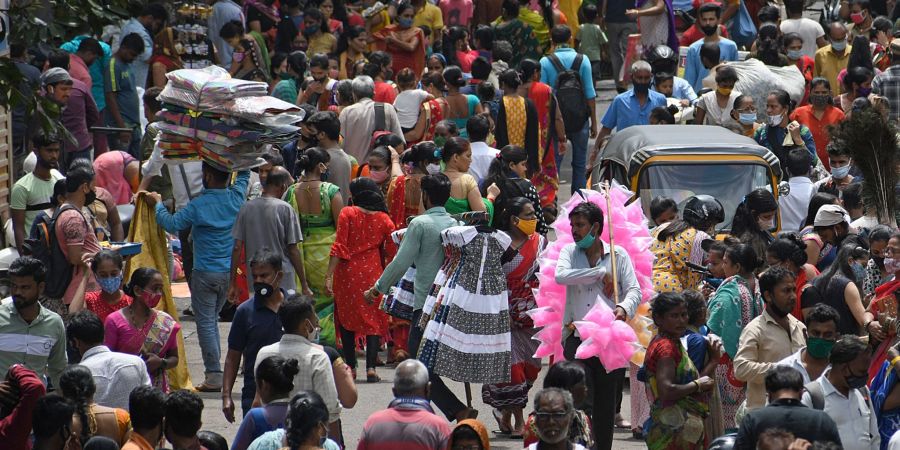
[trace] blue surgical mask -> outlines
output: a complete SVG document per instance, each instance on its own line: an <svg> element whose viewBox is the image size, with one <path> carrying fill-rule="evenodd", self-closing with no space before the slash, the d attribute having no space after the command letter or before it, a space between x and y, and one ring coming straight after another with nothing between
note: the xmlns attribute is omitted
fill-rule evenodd
<svg viewBox="0 0 900 450"><path fill-rule="evenodd" d="M405 18L399 18L398 20L398 24L403 28L410 28L413 24L413 19Z"/></svg>
<svg viewBox="0 0 900 450"><path fill-rule="evenodd" d="M595 243L596 238L593 234L593 226L588 234L580 240L576 242L576 246L581 249L586 249L591 247Z"/></svg>
<svg viewBox="0 0 900 450"><path fill-rule="evenodd" d="M739 122L744 125L750 125L756 122L757 117L757 113L739 113Z"/></svg>
<svg viewBox="0 0 900 450"><path fill-rule="evenodd" d="M842 179L846 178L849 174L850 170L850 164L842 167L831 167L831 173L832 177L838 179Z"/></svg>
<svg viewBox="0 0 900 450"><path fill-rule="evenodd" d="M799 60L803 55L803 51L801 50L787 50L787 55L789 59L794 60Z"/></svg>
<svg viewBox="0 0 900 450"><path fill-rule="evenodd" d="M831 41L832 50L839 51L839 52L845 50L847 46L847 41L845 38L844 40L838 41Z"/></svg>
<svg viewBox="0 0 900 450"><path fill-rule="evenodd" d="M104 293L111 294L116 293L119 289L121 285L123 277L121 275L113 277L104 277L106 278L96 277L97 281L101 288Z"/></svg>

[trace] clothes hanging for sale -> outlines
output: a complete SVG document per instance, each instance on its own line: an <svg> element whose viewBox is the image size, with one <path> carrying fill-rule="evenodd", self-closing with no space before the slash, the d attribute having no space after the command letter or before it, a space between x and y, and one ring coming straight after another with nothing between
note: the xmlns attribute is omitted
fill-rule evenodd
<svg viewBox="0 0 900 450"><path fill-rule="evenodd" d="M488 384L509 382L511 366L511 342L507 284L500 258L510 243L510 238L506 233L479 226L459 226L448 228L441 233L446 257L424 306L421 325L425 329L419 359L434 373L461 382Z"/></svg>

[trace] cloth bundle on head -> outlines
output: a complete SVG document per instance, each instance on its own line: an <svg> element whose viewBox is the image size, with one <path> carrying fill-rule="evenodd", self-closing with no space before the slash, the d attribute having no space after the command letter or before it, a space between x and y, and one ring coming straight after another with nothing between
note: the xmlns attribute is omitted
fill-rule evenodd
<svg viewBox="0 0 900 450"><path fill-rule="evenodd" d="M833 205L823 205L817 212L814 219L814 227L833 226L843 222L845 222L849 225L850 221L850 217L846 210L841 206L831 204Z"/></svg>
<svg viewBox="0 0 900 450"><path fill-rule="evenodd" d="M529 312L536 327L543 327L534 337L541 342L534 357L553 356L557 359L564 359L562 343L563 315L565 310L566 288L555 281L555 271L560 252L566 245L573 242L568 212L584 201L589 201L599 206L604 213L604 226L600 238L605 243L609 243L609 219L610 209L614 240L620 252L623 248L631 258L642 293L642 303L636 315L628 324L615 320L613 311L604 301L598 301L584 319L574 323L583 341L576 353L577 358L598 357L607 369L624 368L628 361L638 357L642 363L643 353L638 347L648 345L650 339L648 311L648 302L654 293L651 280L653 255L649 250L652 239L639 201L626 206L626 202L632 197L632 193L615 183L609 191L611 209L607 208L606 194L595 191L582 190L584 198L578 195L572 197L563 207L558 219L553 225L557 238L540 256L540 288L534 297L539 307Z"/></svg>

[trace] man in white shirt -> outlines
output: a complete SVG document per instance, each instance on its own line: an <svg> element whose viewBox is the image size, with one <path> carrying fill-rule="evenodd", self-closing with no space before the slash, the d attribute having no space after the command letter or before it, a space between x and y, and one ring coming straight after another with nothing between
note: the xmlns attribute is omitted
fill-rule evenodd
<svg viewBox="0 0 900 450"><path fill-rule="evenodd" d="M839 313L832 307L821 302L815 306L811 312L804 317L807 331L806 346L778 362L778 366L788 366L797 370L802 376L805 384L817 379L829 368L829 356L836 340L841 335L838 331Z"/></svg>
<svg viewBox="0 0 900 450"><path fill-rule="evenodd" d="M103 406L128 410L130 393L138 386L150 386L150 378L144 361L138 356L112 351L104 345L104 325L96 314L88 310L82 310L71 316L67 326L67 335L70 345L76 349L81 356L80 364L91 370L96 387L96 392L93 398L96 403Z"/></svg>
<svg viewBox="0 0 900 450"><path fill-rule="evenodd" d="M857 336L845 335L833 345L830 357L831 367L818 379L806 386L807 391L803 395L802 402L808 407L823 410L836 422L844 450L877 450L880 446L880 438L877 419L871 399L871 394L866 386L868 369L870 361L869 351L866 344Z"/></svg>
<svg viewBox="0 0 900 450"><path fill-rule="evenodd" d="M396 111L391 104L377 103L372 100L375 92L375 82L371 77L363 75L355 78L351 83L351 87L355 103L347 107L340 113L341 133L344 139L343 143L345 152L360 162L366 161L372 139L373 133L380 130L387 131L402 138L403 134Z"/></svg>
<svg viewBox="0 0 900 450"><path fill-rule="evenodd" d="M486 140L490 132L490 120L484 115L479 114L469 118L466 125L471 143L472 159L468 172L475 178L479 188L483 180L487 177L491 163L496 160L500 151L487 145Z"/></svg>
<svg viewBox="0 0 900 450"><path fill-rule="evenodd" d="M253 370L266 358L275 355L298 360L300 370L294 378L294 389L290 394L289 398L304 390L312 390L321 396L329 412L329 423L334 424L340 419L341 407L339 403L330 360L328 356L318 343L321 328L312 303L296 294L287 298L277 310L284 332L279 342L262 347L258 353Z"/></svg>
<svg viewBox="0 0 900 450"><path fill-rule="evenodd" d="M786 147L786 157L782 168L787 171L789 177L788 181L790 188L788 195L779 196L779 207L781 215L781 228L785 231L795 232L803 228L810 202L817 190L808 175L811 169L811 155L803 146Z"/></svg>
<svg viewBox="0 0 900 450"><path fill-rule="evenodd" d="M621 302L614 298L611 273L612 261L608 246L599 238L603 228L604 215L598 206L588 201L576 206L569 214L574 242L565 246L560 254L555 273L556 282L566 286L566 304L563 321L564 354L567 360L575 360L575 351L582 341L573 323L582 319L599 299L614 310L617 320L626 320L633 316L641 301L642 295L630 257L621 247L616 246L615 251L618 290ZM619 381L624 378L624 369L607 372L597 357L580 361L585 365L588 392L586 404L590 406L595 440L598 449L608 450L612 448L614 418L616 413L616 400Z"/></svg>
<svg viewBox="0 0 900 450"><path fill-rule="evenodd" d="M788 18L780 22L780 29L782 34L795 33L802 37L803 45L801 50L802 54L814 60L816 51L820 48L828 44L823 27L817 22L811 19L803 17L804 4L804 0L785 0L784 2L786 13Z"/></svg>

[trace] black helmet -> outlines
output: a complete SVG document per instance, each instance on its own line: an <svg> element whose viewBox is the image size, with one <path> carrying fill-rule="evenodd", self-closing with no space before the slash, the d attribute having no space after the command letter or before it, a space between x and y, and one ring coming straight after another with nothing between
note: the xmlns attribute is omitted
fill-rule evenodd
<svg viewBox="0 0 900 450"><path fill-rule="evenodd" d="M652 71L655 74L663 72L674 75L677 68L678 56L671 48L666 45L658 45L645 54L646 61L651 65Z"/></svg>
<svg viewBox="0 0 900 450"><path fill-rule="evenodd" d="M704 230L725 220L725 214L723 206L718 200L711 196L707 195L696 195L688 199L684 207L682 215L683 219L691 225L699 229Z"/></svg>
<svg viewBox="0 0 900 450"><path fill-rule="evenodd" d="M734 448L736 440L736 434L727 434L717 438L710 443L708 450L731 450Z"/></svg>

